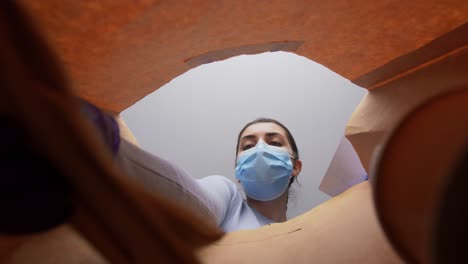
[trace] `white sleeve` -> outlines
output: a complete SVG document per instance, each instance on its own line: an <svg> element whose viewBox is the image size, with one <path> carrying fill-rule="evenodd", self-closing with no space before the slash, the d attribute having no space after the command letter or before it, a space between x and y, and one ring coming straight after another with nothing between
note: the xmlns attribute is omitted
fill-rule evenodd
<svg viewBox="0 0 468 264"><path fill-rule="evenodd" d="M225 177L219 176L211 176L198 180L195 179L183 169L175 164L158 156L145 151L123 139L122 138L117 157L117 166L125 171L127 175L139 182L148 190L162 196L172 200L180 205L189 209L199 216L214 222L218 225L221 224L228 209L231 198L236 187L234 183Z"/></svg>
<svg viewBox="0 0 468 264"><path fill-rule="evenodd" d="M214 175L212 176L208 176L197 180L197 181L210 201L210 206L214 212L217 218L217 224L220 225L223 221L230 207L235 202L234 199L239 195L235 183L229 179L223 176Z"/></svg>

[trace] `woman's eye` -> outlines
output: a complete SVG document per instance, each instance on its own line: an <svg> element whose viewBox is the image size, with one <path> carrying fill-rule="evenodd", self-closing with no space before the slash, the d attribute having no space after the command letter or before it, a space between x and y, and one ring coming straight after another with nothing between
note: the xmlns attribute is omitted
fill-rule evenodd
<svg viewBox="0 0 468 264"><path fill-rule="evenodd" d="M251 144L247 144L249 145L244 145L242 148L242 150L246 150L251 148L255 145Z"/></svg>
<svg viewBox="0 0 468 264"><path fill-rule="evenodd" d="M283 145L279 142L273 141L269 143L271 145L280 147Z"/></svg>

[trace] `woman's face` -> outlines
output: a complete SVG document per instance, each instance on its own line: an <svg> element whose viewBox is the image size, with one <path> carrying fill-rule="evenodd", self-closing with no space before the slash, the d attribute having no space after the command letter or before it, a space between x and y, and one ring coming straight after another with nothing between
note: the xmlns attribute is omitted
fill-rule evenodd
<svg viewBox="0 0 468 264"><path fill-rule="evenodd" d="M240 138L238 153L238 155L247 150L256 146L257 143L261 138L266 144L283 148L287 151L293 156L293 151L287 139L286 133L282 127L274 123L261 122L252 125L245 129Z"/></svg>
<svg viewBox="0 0 468 264"><path fill-rule="evenodd" d="M287 139L286 131L280 126L274 123L264 122L256 123L246 128L240 137L239 146L237 157L243 152L251 148L255 147L259 140L263 140L266 144L283 148L290 153L291 156L294 156L292 148ZM292 177L295 177L299 175L301 171L302 167L302 161L298 159L292 159L293 165Z"/></svg>

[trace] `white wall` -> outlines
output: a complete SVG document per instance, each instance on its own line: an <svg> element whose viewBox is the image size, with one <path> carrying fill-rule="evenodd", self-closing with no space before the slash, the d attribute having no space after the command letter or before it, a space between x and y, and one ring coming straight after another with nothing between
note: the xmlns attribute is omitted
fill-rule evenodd
<svg viewBox="0 0 468 264"><path fill-rule="evenodd" d="M306 58L285 52L275 52L256 55L240 56L223 61L200 66L178 77L122 112L122 116L144 149L176 162L197 177L201 177L214 174L224 175L234 180L234 164L236 139L241 128L248 122L258 117L268 117L277 119L288 127L296 140L303 163L303 170L299 178L300 185L294 184L293 193L288 209L288 216L292 217L304 212L328 199L327 195L319 191L318 187L330 163L332 157L342 137L348 118L366 91L324 67Z"/></svg>

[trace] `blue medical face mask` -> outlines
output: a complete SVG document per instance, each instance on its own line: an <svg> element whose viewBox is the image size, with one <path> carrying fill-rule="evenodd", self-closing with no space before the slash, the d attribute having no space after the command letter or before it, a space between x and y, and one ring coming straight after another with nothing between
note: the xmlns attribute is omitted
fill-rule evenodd
<svg viewBox="0 0 468 264"><path fill-rule="evenodd" d="M292 175L293 166L290 153L283 148L267 145L264 141L260 140L255 147L245 151L238 158L235 173L236 177L242 185L247 196L253 199L261 201L268 201L279 197L285 192L289 184L290 179Z"/></svg>

